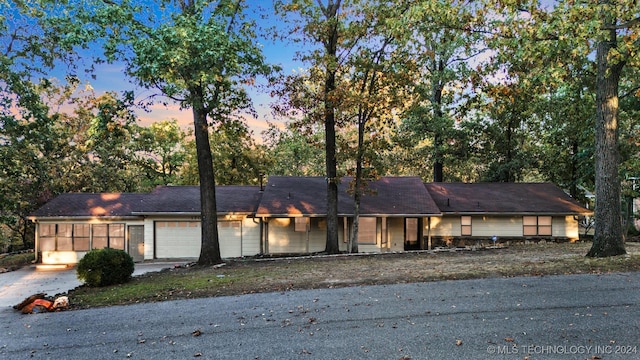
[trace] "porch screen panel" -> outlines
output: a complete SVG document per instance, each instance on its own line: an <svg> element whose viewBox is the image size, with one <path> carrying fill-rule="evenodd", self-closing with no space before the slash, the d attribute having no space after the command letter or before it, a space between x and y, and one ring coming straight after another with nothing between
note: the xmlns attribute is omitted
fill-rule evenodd
<svg viewBox="0 0 640 360"><path fill-rule="evenodd" d="M93 236L92 247L94 249L100 249L108 247L108 225L104 224L94 224L92 227Z"/></svg>
<svg viewBox="0 0 640 360"><path fill-rule="evenodd" d="M39 224L39 245L41 251L54 251L56 248L55 238L56 230L56 224Z"/></svg>
<svg viewBox="0 0 640 360"><path fill-rule="evenodd" d="M73 224L73 235L74 251L90 251L90 241L89 243L90 235L90 224Z"/></svg>
<svg viewBox="0 0 640 360"><path fill-rule="evenodd" d="M124 250L125 242L125 231L124 224L109 224L109 247L115 249ZM184 227L186 227L186 223L185 225Z"/></svg>
<svg viewBox="0 0 640 360"><path fill-rule="evenodd" d="M376 230L377 218L371 217L359 217L358 242L360 244L377 244Z"/></svg>
<svg viewBox="0 0 640 360"><path fill-rule="evenodd" d="M73 251L73 224L58 224L57 233L57 251Z"/></svg>
<svg viewBox="0 0 640 360"><path fill-rule="evenodd" d="M306 232L308 227L309 219L308 217L297 217L295 218L294 227L294 231L299 232Z"/></svg>

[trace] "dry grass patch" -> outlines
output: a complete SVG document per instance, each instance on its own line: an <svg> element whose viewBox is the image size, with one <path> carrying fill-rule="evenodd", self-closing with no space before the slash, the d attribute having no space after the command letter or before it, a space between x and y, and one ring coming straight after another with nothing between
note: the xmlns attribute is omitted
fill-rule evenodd
<svg viewBox="0 0 640 360"><path fill-rule="evenodd" d="M69 294L73 305L78 308L204 297L235 295L262 292L279 292L299 289L328 288L362 285L388 284L494 277L531 276L565 274L623 272L640 270L640 243L627 243L628 255L611 258L593 259L584 257L590 247L590 243L541 244L519 244L497 249L427 252L416 252L392 254L328 256L253 260L233 260L220 267L199 267L177 268L136 277L128 284L99 288L78 287Z"/></svg>

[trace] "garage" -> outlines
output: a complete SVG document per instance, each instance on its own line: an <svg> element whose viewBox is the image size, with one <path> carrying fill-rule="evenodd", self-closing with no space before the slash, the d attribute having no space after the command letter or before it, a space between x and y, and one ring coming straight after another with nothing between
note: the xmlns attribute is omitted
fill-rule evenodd
<svg viewBox="0 0 640 360"><path fill-rule="evenodd" d="M160 259L185 258L198 258L200 254L201 242L201 223L198 221L155 221L155 228L156 252L155 258ZM220 248L222 258L230 258L242 256L241 245L242 247L242 225L241 221L218 221L218 229Z"/></svg>

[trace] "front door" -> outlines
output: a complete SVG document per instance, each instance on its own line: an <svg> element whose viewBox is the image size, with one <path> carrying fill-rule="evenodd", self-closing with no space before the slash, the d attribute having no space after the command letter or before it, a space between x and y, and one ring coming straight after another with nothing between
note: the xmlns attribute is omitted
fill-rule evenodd
<svg viewBox="0 0 640 360"><path fill-rule="evenodd" d="M129 240L128 251L129 255L133 258L134 262L140 262L144 261L144 226L140 225L134 225L128 226Z"/></svg>

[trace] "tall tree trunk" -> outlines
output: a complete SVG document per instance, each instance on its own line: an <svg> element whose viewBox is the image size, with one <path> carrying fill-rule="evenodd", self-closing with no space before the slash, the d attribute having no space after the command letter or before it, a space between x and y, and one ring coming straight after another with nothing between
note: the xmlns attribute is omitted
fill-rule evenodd
<svg viewBox="0 0 640 360"><path fill-rule="evenodd" d="M609 54L616 47L617 41L614 19L603 10L604 17L604 27L612 29L607 31L607 38L599 41L596 55L597 67L596 90L596 100L595 197L595 231L593 244L587 255L591 257L603 257L619 255L626 253L621 221L621 193L618 172L619 159L618 142L618 93L619 79L625 62L610 63Z"/></svg>
<svg viewBox="0 0 640 360"><path fill-rule="evenodd" d="M359 223L361 198L362 180L362 167L364 148L364 134L366 118L366 112L360 109L358 117L358 140L356 160L356 169L354 189L354 220L350 243L350 253L359 253L358 245Z"/></svg>
<svg viewBox="0 0 640 360"><path fill-rule="evenodd" d="M326 156L325 160L327 181L327 234L325 251L330 254L339 253L338 232L338 184L337 171L335 117L335 105L333 99L333 92L336 88L337 56L338 30L338 20L337 15L340 4L340 0L334 2L330 0L324 9L327 20L330 24L331 31L324 43L326 54L328 60L324 88L324 112Z"/></svg>
<svg viewBox="0 0 640 360"><path fill-rule="evenodd" d="M199 175L200 187L201 215L201 249L198 264L203 265L210 265L217 264L222 262L219 246L219 241L217 223L217 211L215 189L215 182L212 157L210 145L206 110L201 106L194 105L192 109L194 118L194 128Z"/></svg>

